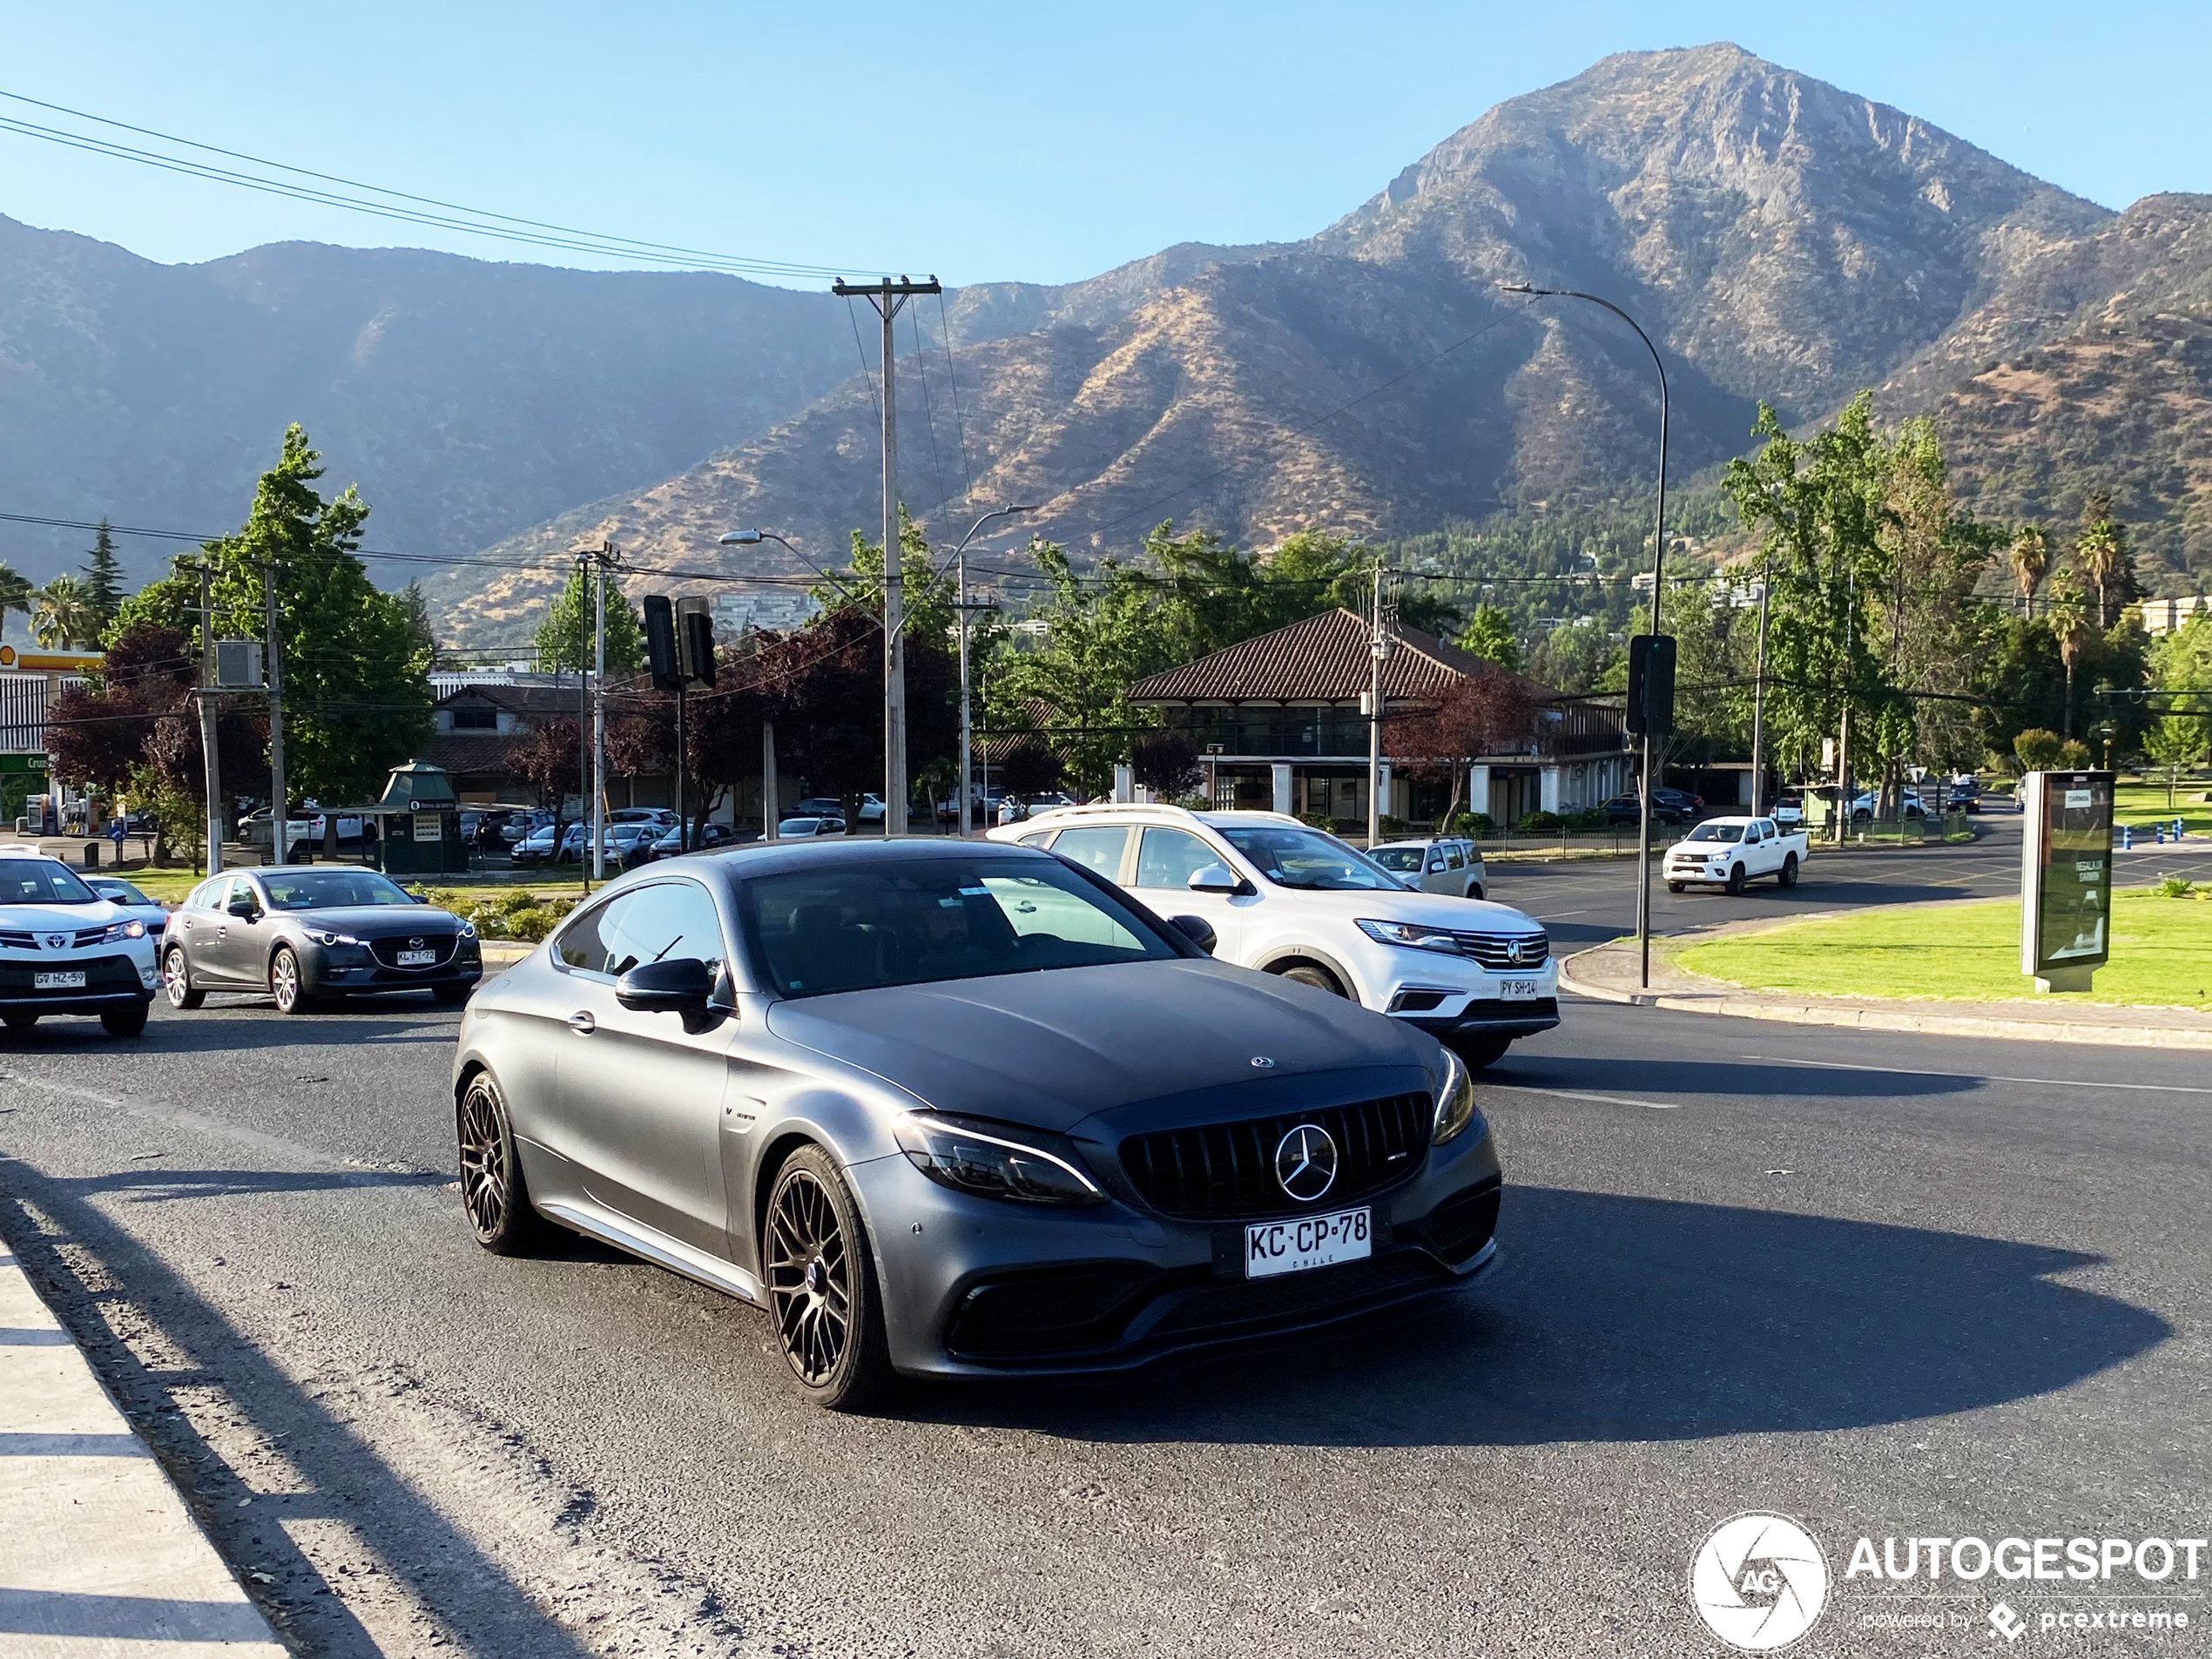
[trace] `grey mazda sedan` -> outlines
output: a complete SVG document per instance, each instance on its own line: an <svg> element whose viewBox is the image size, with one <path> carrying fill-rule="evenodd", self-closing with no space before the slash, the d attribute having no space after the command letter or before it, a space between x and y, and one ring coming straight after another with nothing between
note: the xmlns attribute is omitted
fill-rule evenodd
<svg viewBox="0 0 2212 1659"><path fill-rule="evenodd" d="M171 917L161 942L161 974L168 1002L179 1009L198 1008L210 990L268 994L283 1015L303 1014L342 995L429 990L444 1002L465 1001L482 974L481 945L472 924L416 900L381 873L359 867L285 867L216 875L195 887Z"/></svg>
<svg viewBox="0 0 2212 1659"><path fill-rule="evenodd" d="M741 848L651 867L611 885L526 959L482 984L463 1015L452 1078L464 1208L480 1242L496 1253L526 1253L556 1222L763 1307L800 1386L820 1405L850 1408L880 1394L894 1376L998 1377L1123 1370L1194 1347L1311 1329L1461 1282L1493 1263L1501 1167L1465 1067L1423 1032L1309 987L1213 962L1203 919L1162 920L1098 877L1049 853L1017 846L876 840Z"/></svg>

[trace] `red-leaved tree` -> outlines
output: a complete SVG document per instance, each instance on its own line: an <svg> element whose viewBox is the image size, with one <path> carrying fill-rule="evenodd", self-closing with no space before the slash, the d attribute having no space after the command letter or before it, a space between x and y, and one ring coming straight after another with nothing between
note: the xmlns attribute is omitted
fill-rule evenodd
<svg viewBox="0 0 2212 1659"><path fill-rule="evenodd" d="M1446 819L1457 813L1470 767L1485 755L1523 752L1534 734L1539 697L1537 687L1520 676L1501 669L1484 668L1460 678L1424 708L1386 720L1386 739L1399 771L1419 779L1448 780L1451 792Z"/></svg>

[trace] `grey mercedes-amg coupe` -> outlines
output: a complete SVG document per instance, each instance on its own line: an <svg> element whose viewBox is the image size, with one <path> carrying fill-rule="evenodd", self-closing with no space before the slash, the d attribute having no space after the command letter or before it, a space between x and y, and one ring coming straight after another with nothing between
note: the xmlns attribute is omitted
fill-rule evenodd
<svg viewBox="0 0 2212 1659"><path fill-rule="evenodd" d="M822 1406L853 1407L898 1376L998 1377L1123 1370L1206 1345L1307 1330L1461 1282L1493 1263L1501 1167L1463 1064L1419 1029L1313 988L1212 961L1203 919L1162 920L1093 873L1043 851L1000 844L867 840L752 847L659 862L612 884L523 961L482 984L463 1015L452 1078L465 1212L486 1248L519 1254L556 1222L763 1307L799 1385Z"/></svg>

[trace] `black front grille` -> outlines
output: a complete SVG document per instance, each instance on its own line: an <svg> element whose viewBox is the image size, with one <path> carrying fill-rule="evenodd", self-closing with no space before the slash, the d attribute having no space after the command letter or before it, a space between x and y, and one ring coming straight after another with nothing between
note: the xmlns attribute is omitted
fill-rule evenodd
<svg viewBox="0 0 2212 1659"><path fill-rule="evenodd" d="M0 995L15 997L39 995L74 995L122 991L139 993L143 990L136 965L128 957L112 955L90 958L64 958L37 962L17 961L0 962ZM38 972L83 971L87 975L84 992L37 992L35 976Z"/></svg>
<svg viewBox="0 0 2212 1659"><path fill-rule="evenodd" d="M1126 1325L1138 1292L1155 1278L1150 1270L1131 1264L1105 1264L1025 1273L974 1285L962 1297L948 1325L947 1345L952 1351L980 1358L1070 1352L1111 1345Z"/></svg>
<svg viewBox="0 0 2212 1659"><path fill-rule="evenodd" d="M73 944L76 948L84 948L104 941L106 930L105 927L79 930L74 934Z"/></svg>
<svg viewBox="0 0 2212 1659"><path fill-rule="evenodd" d="M38 948L38 938L31 933L12 930L0 930L0 948L24 949Z"/></svg>
<svg viewBox="0 0 2212 1659"><path fill-rule="evenodd" d="M405 950L423 949L435 952L435 958L432 963L411 965L406 971L420 972L443 966L450 961L455 949L457 935L448 934L444 935L394 936L381 938L370 941L371 953L381 965L389 968L399 968L399 954Z"/></svg>
<svg viewBox="0 0 2212 1659"><path fill-rule="evenodd" d="M1123 1169L1143 1201L1163 1213L1189 1220L1253 1217L1354 1201L1411 1176L1426 1153L1434 1104L1426 1094L1408 1094L1344 1105L1317 1107L1240 1123L1164 1130L1128 1137L1119 1146ZM1286 1194L1275 1176L1276 1148L1291 1129L1311 1123L1326 1130L1336 1147L1337 1177L1313 1204L1301 1204Z"/></svg>
<svg viewBox="0 0 2212 1659"><path fill-rule="evenodd" d="M1487 1185L1465 1190L1447 1198L1419 1222L1397 1224L1399 1233L1417 1236L1442 1259L1457 1266L1489 1242L1494 1233L1501 1195L1501 1186L1494 1181Z"/></svg>

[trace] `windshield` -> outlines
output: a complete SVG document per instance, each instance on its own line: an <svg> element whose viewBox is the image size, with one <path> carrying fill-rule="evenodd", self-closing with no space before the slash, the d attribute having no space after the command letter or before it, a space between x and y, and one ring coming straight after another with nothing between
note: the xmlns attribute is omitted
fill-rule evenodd
<svg viewBox="0 0 2212 1659"><path fill-rule="evenodd" d="M1736 842L1740 840L1743 826L1708 822L1698 826L1691 831L1685 839L1694 842Z"/></svg>
<svg viewBox="0 0 2212 1659"><path fill-rule="evenodd" d="M403 890L382 875L365 871L329 870L284 873L262 878L273 909L289 911L340 907L414 905L415 901Z"/></svg>
<svg viewBox="0 0 2212 1659"><path fill-rule="evenodd" d="M84 904L99 902L99 895L59 861L43 859L0 859L0 904L39 903Z"/></svg>
<svg viewBox="0 0 2212 1659"><path fill-rule="evenodd" d="M1374 849L1369 855L1373 862L1393 873L1419 873L1423 869L1424 860L1423 848L1418 846L1386 846Z"/></svg>
<svg viewBox="0 0 2212 1659"><path fill-rule="evenodd" d="M1337 840L1309 829L1271 826L1223 828L1219 833L1272 884L1290 889L1335 891L1401 891L1406 885L1373 861Z"/></svg>
<svg viewBox="0 0 2212 1659"><path fill-rule="evenodd" d="M111 878L95 878L87 883L99 895L118 903L144 906L153 903L144 894L125 881Z"/></svg>
<svg viewBox="0 0 2212 1659"><path fill-rule="evenodd" d="M778 991L793 997L1069 968L1176 959L1179 954L1130 910L1056 860L950 859L860 865L756 878L745 884L742 907L749 940Z"/></svg>

